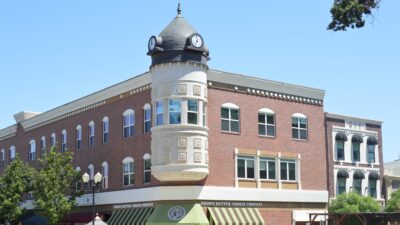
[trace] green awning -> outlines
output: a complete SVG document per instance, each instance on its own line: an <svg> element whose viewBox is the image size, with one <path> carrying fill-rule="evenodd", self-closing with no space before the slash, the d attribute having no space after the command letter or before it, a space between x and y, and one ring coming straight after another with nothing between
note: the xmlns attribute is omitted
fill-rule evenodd
<svg viewBox="0 0 400 225"><path fill-rule="evenodd" d="M266 225L258 209L254 208L218 208L212 207L208 208L210 216L210 221L211 221L210 225Z"/></svg>
<svg viewBox="0 0 400 225"><path fill-rule="evenodd" d="M112 215L108 221L106 222L110 225L145 225L146 220L147 220L153 211L153 208L137 208L135 209L126 209L118 210L114 211Z"/></svg>
<svg viewBox="0 0 400 225"><path fill-rule="evenodd" d="M186 225L209 225L209 222L202 208L199 204L160 204L155 206L154 212L152 214L147 220L146 225L173 225L177 224Z"/></svg>

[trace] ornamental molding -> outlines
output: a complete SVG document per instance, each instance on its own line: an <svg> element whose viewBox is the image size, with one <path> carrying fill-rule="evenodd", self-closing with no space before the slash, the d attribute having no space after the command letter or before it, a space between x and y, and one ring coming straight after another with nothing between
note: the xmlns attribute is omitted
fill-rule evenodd
<svg viewBox="0 0 400 225"><path fill-rule="evenodd" d="M222 90L235 92L239 93L252 95L264 97L281 100L285 101L301 103L306 104L319 106L323 106L323 100L301 96L299 95L293 95L280 92L277 92L266 89L257 89L249 87L240 86L223 83L218 82L208 81L208 86L209 88L218 89Z"/></svg>
<svg viewBox="0 0 400 225"><path fill-rule="evenodd" d="M346 134L347 135L351 135L358 134L362 136L363 137L368 137L373 136L377 138L378 138L378 132L365 130L357 130L343 127L333 126L332 128L332 132L342 132Z"/></svg>
<svg viewBox="0 0 400 225"><path fill-rule="evenodd" d="M372 172L376 172L380 173L380 169L378 168L368 168L364 167L360 168L362 167L345 166L339 166L335 165L334 168L335 170L339 170L342 169L348 172L361 171L364 173Z"/></svg>

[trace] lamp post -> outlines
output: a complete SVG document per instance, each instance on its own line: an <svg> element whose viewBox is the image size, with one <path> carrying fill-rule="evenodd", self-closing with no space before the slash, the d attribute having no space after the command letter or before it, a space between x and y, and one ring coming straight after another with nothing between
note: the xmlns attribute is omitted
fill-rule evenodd
<svg viewBox="0 0 400 225"><path fill-rule="evenodd" d="M92 196L92 219L93 217L92 224L94 225L95 223L95 192L99 190L100 184L102 180L102 174L98 172L94 177L94 178L91 183L89 183L90 179L90 177L88 173L86 173L82 175L82 179L85 185L85 190L86 192L88 188L88 184L92 185L91 186Z"/></svg>

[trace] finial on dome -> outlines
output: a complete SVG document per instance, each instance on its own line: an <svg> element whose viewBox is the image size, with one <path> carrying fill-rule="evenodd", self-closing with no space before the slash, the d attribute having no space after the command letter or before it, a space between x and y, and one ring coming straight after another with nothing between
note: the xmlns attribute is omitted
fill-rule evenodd
<svg viewBox="0 0 400 225"><path fill-rule="evenodd" d="M178 15L180 15L182 11L181 8L181 0L179 0L178 4L178 8L177 11Z"/></svg>

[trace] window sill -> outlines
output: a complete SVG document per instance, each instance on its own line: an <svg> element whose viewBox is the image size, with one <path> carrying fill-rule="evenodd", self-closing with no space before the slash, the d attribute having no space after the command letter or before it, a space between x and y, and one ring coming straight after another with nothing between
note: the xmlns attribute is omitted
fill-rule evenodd
<svg viewBox="0 0 400 225"><path fill-rule="evenodd" d="M296 184L299 183L297 181L285 180L281 180L281 183Z"/></svg>
<svg viewBox="0 0 400 225"><path fill-rule="evenodd" d="M272 139L276 139L276 136L272 136L262 135L258 135L259 138L263 138Z"/></svg>
<svg viewBox="0 0 400 225"><path fill-rule="evenodd" d="M237 178L238 181L256 181L256 179L254 178Z"/></svg>
<svg viewBox="0 0 400 225"><path fill-rule="evenodd" d="M225 134L236 135L240 135L240 132L236 132L226 131L221 131L221 134Z"/></svg>
<svg viewBox="0 0 400 225"><path fill-rule="evenodd" d="M308 139L296 139L292 138L292 141L304 142L308 142Z"/></svg>

